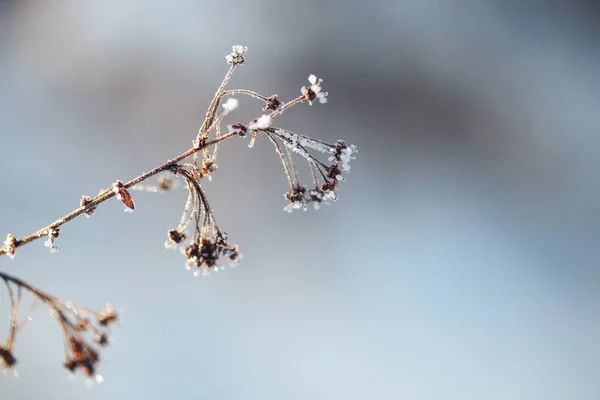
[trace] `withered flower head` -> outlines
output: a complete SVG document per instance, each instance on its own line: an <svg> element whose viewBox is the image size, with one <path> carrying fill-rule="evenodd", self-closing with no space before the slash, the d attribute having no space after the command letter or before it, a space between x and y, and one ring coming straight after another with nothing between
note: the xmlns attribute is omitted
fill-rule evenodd
<svg viewBox="0 0 600 400"><path fill-rule="evenodd" d="M165 247L169 249L174 248L181 244L185 241L186 237L185 233L180 231L177 229L172 229L168 231L168 237L165 243Z"/></svg>
<svg viewBox="0 0 600 400"><path fill-rule="evenodd" d="M0 346L0 365L4 368L9 369L13 367L16 363L17 361L10 350L3 346Z"/></svg>
<svg viewBox="0 0 600 400"><path fill-rule="evenodd" d="M113 307L108 306L105 310L96 313L96 318L98 322L101 326L108 326L115 322L118 319L117 314Z"/></svg>
<svg viewBox="0 0 600 400"><path fill-rule="evenodd" d="M108 335L107 337L106 333L96 333L93 338L94 342L100 345L100 346L104 346L108 345Z"/></svg>
<svg viewBox="0 0 600 400"><path fill-rule="evenodd" d="M328 93L322 91L321 85L322 79L318 79L313 73L308 78L308 79L312 86L305 86L301 88L301 92L310 105L312 105L314 101L318 99L321 104L327 103L327 97Z"/></svg>
<svg viewBox="0 0 600 400"><path fill-rule="evenodd" d="M244 63L245 61L243 55L248 49L247 47L239 45L236 45L232 46L232 52L228 55L226 56L226 60L228 64L240 65Z"/></svg>
<svg viewBox="0 0 600 400"><path fill-rule="evenodd" d="M283 209L290 213L295 209L302 209L306 210L306 197L305 199L306 188L299 185L295 185L293 189L283 195L290 203Z"/></svg>
<svg viewBox="0 0 600 400"><path fill-rule="evenodd" d="M265 108L264 106L263 111L266 111L271 110L276 111L280 110L282 105L281 101L278 100L277 95L273 95L269 97L268 97L266 101Z"/></svg>

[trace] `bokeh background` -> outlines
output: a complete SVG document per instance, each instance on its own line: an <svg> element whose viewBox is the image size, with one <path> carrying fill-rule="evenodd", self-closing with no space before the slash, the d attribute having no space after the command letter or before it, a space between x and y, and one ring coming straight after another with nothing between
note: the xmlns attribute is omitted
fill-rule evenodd
<svg viewBox="0 0 600 400"><path fill-rule="evenodd" d="M20 378L0 374L0 399L484 399L600 399L600 178L600 82L599 9L595 1L464 1L404 0L384 1L148 1L17 0L0 2L0 232L23 236L77 207L81 194L93 195L116 179L127 180L188 148L226 67L224 57L235 43L249 46L249 54L230 85L291 99L311 72L322 78L330 100L327 105L301 106L285 113L278 124L331 142L343 138L359 147L359 155L336 203L317 212L284 213L286 183L276 155L264 139L248 150L246 139L232 140L223 145L214 182L205 185L218 220L245 255L242 266L198 279L184 269L183 256L163 249L166 230L176 225L186 196L182 189L168 194L134 193L137 209L130 216L116 200L103 205L91 219L81 218L65 226L57 243L62 253L52 256L40 242L21 249L16 260L0 259L0 268L62 297L99 309L110 301L122 312L122 323L111 331L115 342L104 354L100 370L106 381L89 389L82 378L70 380L65 369L59 329L40 309L15 344ZM232 122L259 115L261 105L245 100ZM8 320L8 297L2 293L0 308Z"/></svg>

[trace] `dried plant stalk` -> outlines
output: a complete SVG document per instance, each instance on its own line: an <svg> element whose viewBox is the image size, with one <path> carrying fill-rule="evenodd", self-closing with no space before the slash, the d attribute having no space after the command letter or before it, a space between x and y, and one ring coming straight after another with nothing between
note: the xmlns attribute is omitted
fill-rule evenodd
<svg viewBox="0 0 600 400"><path fill-rule="evenodd" d="M173 180L162 175L155 186L141 184L156 175L165 172L183 180L188 191L187 200L178 226L168 231L165 246L169 248L180 248L185 255L187 268L193 270L195 275L206 274L223 268L223 260L238 262L241 257L237 246L229 243L227 234L218 225L202 185L203 178L211 179L217 168L216 162L220 143L235 137L243 138L250 134L249 148L253 146L258 136L264 134L272 144L282 163L291 189L283 195L289 201L284 209L290 213L295 209L305 209L311 202L317 210L321 203L337 199L337 186L344 179L341 175L350 171L350 165L357 148L340 140L332 145L289 130L272 126L273 119L287 109L306 100L311 106L314 102L327 103L327 93L320 88L322 81L313 75L308 76L310 85L301 87L299 96L287 102L280 101L276 95L266 96L251 90L225 88L236 68L244 63L245 47L233 45L233 51L225 57L230 67L210 103L206 116L190 149L127 182L117 181L94 197L83 196L79 207L48 225L29 235L19 238L9 233L0 249L0 256L16 257L17 249L38 239L46 237L45 245L54 253L58 252L55 242L59 235L61 226L81 215L91 216L99 205L114 197L121 201L126 211L133 212L135 205L130 189L159 192L169 191L173 186ZM41 303L50 311L62 330L66 357L64 365L70 372L82 372L85 376L100 378L96 373L96 365L99 360L99 350L108 343L107 327L117 319L117 312L110 307L98 312L59 299L15 277L0 271L0 277L9 296L11 308L8 337L0 347L0 367L11 370L17 361L13 354L16 335L29 320L32 309L23 315L22 302L24 292L33 298L33 305ZM227 133L222 133L221 123L225 117L237 108L238 102L233 95L245 95L264 103L263 114L246 124L238 123L227 125ZM304 158L311 170L313 187L308 190L300 184L295 155ZM323 153L328 155L328 164L311 153ZM185 162L191 156L193 161Z"/></svg>

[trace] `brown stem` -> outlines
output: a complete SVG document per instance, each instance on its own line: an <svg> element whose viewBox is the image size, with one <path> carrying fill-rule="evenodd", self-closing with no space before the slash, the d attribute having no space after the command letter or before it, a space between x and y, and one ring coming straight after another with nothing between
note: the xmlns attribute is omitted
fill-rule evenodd
<svg viewBox="0 0 600 400"><path fill-rule="evenodd" d="M58 227L81 215L87 210L91 209L111 198L116 195L111 189L107 189L95 197L87 204L78 208L43 228L27 236L17 240L15 243L15 249L28 243L46 236L49 232ZM138 184L148 179L161 172L169 170L180 161L206 148L237 135L237 132L233 131L213 140L206 142L197 148L193 148L164 163L150 171L146 172L124 184L124 188L129 188ZM6 254L6 250L0 247L0 256ZM0 278L3 278L2 274L0 274ZM17 278L11 278L13 281Z"/></svg>

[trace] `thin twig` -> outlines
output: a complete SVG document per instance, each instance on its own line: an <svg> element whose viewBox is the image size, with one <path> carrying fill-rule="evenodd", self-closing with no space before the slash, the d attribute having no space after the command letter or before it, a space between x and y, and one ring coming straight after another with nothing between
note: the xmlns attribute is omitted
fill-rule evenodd
<svg viewBox="0 0 600 400"><path fill-rule="evenodd" d="M17 240L15 243L15 249L26 244L46 236L52 230L59 227L89 210L115 196L115 192L110 189L106 189L94 198L86 206L82 206L74 210L68 214L50 224L27 236ZM124 184L124 188L129 188L146 180L161 172L169 170L180 161L206 148L228 139L238 134L234 131L226 134L216 139L206 142L197 148L192 148L172 159L167 161L159 166L139 176ZM6 253L5 248L0 248L0 257Z"/></svg>

